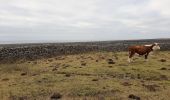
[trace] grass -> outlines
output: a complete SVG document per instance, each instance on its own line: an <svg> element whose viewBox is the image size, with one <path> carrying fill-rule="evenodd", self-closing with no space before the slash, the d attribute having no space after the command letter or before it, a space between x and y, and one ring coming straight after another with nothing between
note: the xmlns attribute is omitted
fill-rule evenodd
<svg viewBox="0 0 170 100"><path fill-rule="evenodd" d="M128 96L131 94L138 96L143 100L169 100L170 96L169 91L170 93L170 51L161 51L153 54L149 56L149 61L145 62L144 58L138 57L136 55L134 62L130 63L127 62L128 52L94 52L76 55L70 55L38 60L34 61L19 61L14 64L0 64L0 100L18 100L22 99L31 100L35 99L38 100L50 100L51 95L55 93L60 93L62 96L61 100L85 100L83 99L92 100L104 100L102 99L111 100L128 100ZM108 64L108 59L112 59L115 64ZM165 62L160 61L161 59L165 59Z"/></svg>

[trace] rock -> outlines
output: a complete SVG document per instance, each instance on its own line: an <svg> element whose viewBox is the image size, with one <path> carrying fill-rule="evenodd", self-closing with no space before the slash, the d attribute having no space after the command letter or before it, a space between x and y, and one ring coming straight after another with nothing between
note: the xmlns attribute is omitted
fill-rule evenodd
<svg viewBox="0 0 170 100"><path fill-rule="evenodd" d="M109 61L113 61L113 59L106 59Z"/></svg>
<svg viewBox="0 0 170 100"><path fill-rule="evenodd" d="M2 81L9 81L9 78L3 78Z"/></svg>
<svg viewBox="0 0 170 100"><path fill-rule="evenodd" d="M103 89L106 89L106 87L103 87Z"/></svg>
<svg viewBox="0 0 170 100"><path fill-rule="evenodd" d="M70 77L72 75L68 73L64 75L67 77Z"/></svg>
<svg viewBox="0 0 170 100"><path fill-rule="evenodd" d="M50 96L51 100L57 100L63 97L62 96L61 94L56 92L57 93L54 93L51 97Z"/></svg>
<svg viewBox="0 0 170 100"><path fill-rule="evenodd" d="M109 61L108 64L115 64L115 62L111 61Z"/></svg>
<svg viewBox="0 0 170 100"><path fill-rule="evenodd" d="M141 79L141 75L139 74L137 74L137 78L140 79Z"/></svg>
<svg viewBox="0 0 170 100"><path fill-rule="evenodd" d="M112 68L114 66L109 66L107 67Z"/></svg>
<svg viewBox="0 0 170 100"><path fill-rule="evenodd" d="M159 70L167 70L167 68L163 67Z"/></svg>
<svg viewBox="0 0 170 100"><path fill-rule="evenodd" d="M55 66L50 65L49 67L53 67Z"/></svg>
<svg viewBox="0 0 170 100"><path fill-rule="evenodd" d="M98 81L98 79L92 79L92 81Z"/></svg>
<svg viewBox="0 0 170 100"><path fill-rule="evenodd" d="M34 60L33 64L37 64L36 60L35 62Z"/></svg>
<svg viewBox="0 0 170 100"><path fill-rule="evenodd" d="M52 62L54 60L52 59L48 59L49 62Z"/></svg>
<svg viewBox="0 0 170 100"><path fill-rule="evenodd" d="M136 100L141 100L140 97L136 96L132 94L131 93L128 97L128 98Z"/></svg>
<svg viewBox="0 0 170 100"><path fill-rule="evenodd" d="M86 63L81 63L82 66L86 66Z"/></svg>
<svg viewBox="0 0 170 100"><path fill-rule="evenodd" d="M166 62L166 59L160 59L161 62Z"/></svg>
<svg viewBox="0 0 170 100"><path fill-rule="evenodd" d="M23 97L19 97L18 100L27 100L29 99L25 96Z"/></svg>
<svg viewBox="0 0 170 100"><path fill-rule="evenodd" d="M26 71L25 73L24 71L22 74L21 72L21 76L23 76L27 75Z"/></svg>
<svg viewBox="0 0 170 100"><path fill-rule="evenodd" d="M36 82L40 83L43 81L39 80Z"/></svg>
<svg viewBox="0 0 170 100"><path fill-rule="evenodd" d="M115 62L111 59L107 59L109 65L110 64L115 64Z"/></svg>
<svg viewBox="0 0 170 100"><path fill-rule="evenodd" d="M48 78L44 78L46 77L42 78L42 80L48 80Z"/></svg>
<svg viewBox="0 0 170 100"><path fill-rule="evenodd" d="M31 63L29 60L27 63Z"/></svg>

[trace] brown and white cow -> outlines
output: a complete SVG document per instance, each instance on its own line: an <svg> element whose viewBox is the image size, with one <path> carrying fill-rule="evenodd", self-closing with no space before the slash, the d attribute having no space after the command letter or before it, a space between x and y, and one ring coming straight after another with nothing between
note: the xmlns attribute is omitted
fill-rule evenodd
<svg viewBox="0 0 170 100"><path fill-rule="evenodd" d="M148 56L151 51L158 50L160 49L160 47L158 43L153 43L155 44L147 45L142 45L130 46L128 50L129 50L129 55L128 60L130 63L132 58L135 54L139 54L141 56L145 55L143 56L145 56L145 60L149 59L148 58Z"/></svg>

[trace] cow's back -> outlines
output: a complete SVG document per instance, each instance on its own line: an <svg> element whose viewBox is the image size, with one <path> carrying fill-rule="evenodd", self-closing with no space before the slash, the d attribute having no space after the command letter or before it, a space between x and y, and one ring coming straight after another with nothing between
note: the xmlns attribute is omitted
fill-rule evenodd
<svg viewBox="0 0 170 100"><path fill-rule="evenodd" d="M130 46L129 49L130 52L134 52L140 55L143 55L147 53L147 50L148 48L144 46Z"/></svg>

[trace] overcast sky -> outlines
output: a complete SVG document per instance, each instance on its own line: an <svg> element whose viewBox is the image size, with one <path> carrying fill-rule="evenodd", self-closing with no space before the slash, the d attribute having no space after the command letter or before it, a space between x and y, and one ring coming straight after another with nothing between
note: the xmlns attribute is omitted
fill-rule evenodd
<svg viewBox="0 0 170 100"><path fill-rule="evenodd" d="M80 41L112 40L135 39L158 38L170 38L170 0L0 0L0 42L9 41L20 41L24 42L29 41Z"/></svg>

